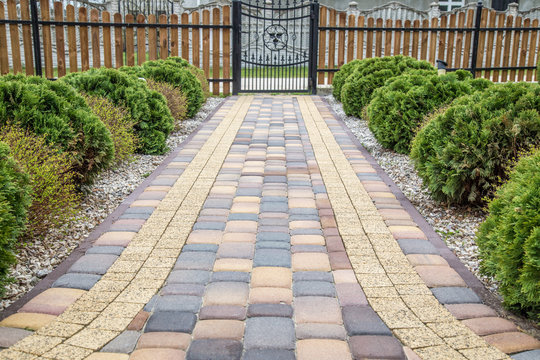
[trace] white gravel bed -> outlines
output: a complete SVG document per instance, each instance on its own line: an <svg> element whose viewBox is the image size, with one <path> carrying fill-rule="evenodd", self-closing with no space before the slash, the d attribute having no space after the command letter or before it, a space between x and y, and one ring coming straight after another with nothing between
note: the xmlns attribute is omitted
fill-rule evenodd
<svg viewBox="0 0 540 360"><path fill-rule="evenodd" d="M475 242L475 234L480 224L486 217L486 213L479 208L447 206L432 199L428 191L423 185L422 179L418 176L412 162L408 156L386 149L378 143L375 137L369 129L366 121L358 118L345 115L342 104L337 102L333 96L329 95L324 97L334 110L341 118L360 142L377 161L382 168L396 184L404 194L462 262L497 298L502 299L497 292L497 283L493 278L485 276L479 273L478 247Z"/></svg>
<svg viewBox="0 0 540 360"><path fill-rule="evenodd" d="M170 150L165 155L134 155L131 161L122 163L113 169L101 173L95 181L93 185L85 189L85 195L80 206L80 210L75 219L61 229L52 229L45 237L37 239L25 246L20 248L17 254L17 264L10 270L10 277L15 278L14 282L6 286L6 294L0 301L0 311L4 309L34 287L38 281L49 273L71 253L90 233L99 224L117 208L119 204L157 168L167 156L191 134L197 127L224 99L212 97L208 99L201 109L193 118L182 121L177 131L171 134L167 140L167 144Z"/></svg>

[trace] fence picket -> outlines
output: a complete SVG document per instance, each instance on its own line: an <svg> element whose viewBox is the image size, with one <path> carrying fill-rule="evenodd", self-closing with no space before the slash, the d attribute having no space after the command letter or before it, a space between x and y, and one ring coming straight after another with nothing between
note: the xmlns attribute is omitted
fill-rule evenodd
<svg viewBox="0 0 540 360"><path fill-rule="evenodd" d="M503 65L503 67L509 67L511 49L510 44L511 46L511 41L512 37L510 35L508 31L504 34L505 39L504 42ZM506 26L507 28L512 27L513 23L513 16L509 15L511 16L507 16L506 21ZM501 75L502 81L504 82L508 81L508 71L506 70L502 70Z"/></svg>
<svg viewBox="0 0 540 360"><path fill-rule="evenodd" d="M124 54L123 39L123 35L122 26L114 26L115 46L115 67L118 68L124 65ZM122 23L122 17L120 13L115 13L113 17L115 23ZM127 34L127 29L126 32Z"/></svg>
<svg viewBox="0 0 540 360"><path fill-rule="evenodd" d="M135 32L133 27L127 27L126 30L126 64L129 66L134 66L135 62L134 48L135 38ZM134 23L135 21L135 17L131 14L126 14L125 19L126 23Z"/></svg>
<svg viewBox="0 0 540 360"><path fill-rule="evenodd" d="M212 34L212 43L213 41L212 49L213 53L212 66L213 71L212 75L214 79L220 78L220 35L221 29L214 27ZM213 24L216 25L220 24L220 8L213 8ZM220 84L217 80L213 84L213 95L219 95L220 91Z"/></svg>
<svg viewBox="0 0 540 360"><path fill-rule="evenodd" d="M394 41L394 46L393 55L396 55L401 54L401 41L402 31L398 31L400 30L393 32L395 38ZM401 28L402 26L402 22L399 18L397 21L396 19L396 26L397 28ZM435 36L436 38L436 34L435 32Z"/></svg>
<svg viewBox="0 0 540 360"><path fill-rule="evenodd" d="M500 66L503 49L503 31L499 30L497 32L495 51L495 57L494 66ZM503 14L499 14L497 21L497 26L500 30L504 25L505 19L505 15ZM493 81L499 81L499 70L494 70L493 75Z"/></svg>
<svg viewBox="0 0 540 360"><path fill-rule="evenodd" d="M445 60L446 58L445 54L446 46L446 39L449 32L448 30L441 30L440 32L438 46L438 54L437 58L441 60ZM442 15L440 19L440 28L447 28L447 23L448 19L446 15Z"/></svg>
<svg viewBox="0 0 540 360"><path fill-rule="evenodd" d="M353 60L355 51L354 47L355 43L355 31L353 30L348 30L347 35L348 36L347 41L347 63ZM348 20L348 26L351 27L355 27L355 16L353 15L349 15Z"/></svg>
<svg viewBox="0 0 540 360"><path fill-rule="evenodd" d="M100 52L101 54L100 47L100 41L99 26L92 26L91 29L92 42L92 46L93 68L99 68L101 65ZM92 9L90 15L92 23L99 23L99 13L97 9Z"/></svg>
<svg viewBox="0 0 540 360"><path fill-rule="evenodd" d="M200 29L198 28L193 28L192 31L192 64L197 67L200 67ZM192 24L194 25L198 25L199 23L199 13L197 12L193 12L192 15Z"/></svg>
<svg viewBox="0 0 540 360"><path fill-rule="evenodd" d="M432 18L431 21L431 29L434 29L430 32L429 47L429 60L431 64L435 65L437 59L436 58L437 33L436 29L438 28L438 18Z"/></svg>
<svg viewBox="0 0 540 360"><path fill-rule="evenodd" d="M339 68L344 64L345 54L345 30L340 30L338 34L338 58L337 67ZM344 12L340 12L339 15L339 26L345 28L346 22L346 13Z"/></svg>
<svg viewBox="0 0 540 360"><path fill-rule="evenodd" d="M230 55L231 57L230 48L230 29L226 28L223 31L223 79L230 79ZM223 6L223 25L230 25L230 6ZM230 95L230 84L227 80L223 84L223 95Z"/></svg>
<svg viewBox="0 0 540 360"><path fill-rule="evenodd" d="M402 54L406 56L409 56L410 52L410 40L411 32L407 30L405 30L404 33L403 49L403 53ZM404 27L406 29L409 29L411 26L411 21L409 20L405 20Z"/></svg>
<svg viewBox="0 0 540 360"><path fill-rule="evenodd" d="M372 30L368 30L366 36L366 58L370 58L372 57L373 49L373 32ZM374 26L374 18L370 17L367 22L367 27L369 28L373 28Z"/></svg>
<svg viewBox="0 0 540 360"><path fill-rule="evenodd" d="M137 27L137 61L138 65L142 65L146 60L146 27L142 26ZM137 17L137 24L145 24L145 16L140 13Z"/></svg>
<svg viewBox="0 0 540 360"><path fill-rule="evenodd" d="M486 59L485 57L485 67L492 67L493 55L494 38L495 32L493 31L488 31L487 34ZM496 13L495 9L489 12L489 28L495 28ZM484 71L484 78L491 79L491 71Z"/></svg>
<svg viewBox="0 0 540 360"><path fill-rule="evenodd" d="M335 30L329 30L328 55L328 69L335 69L335 61L336 39L336 34ZM330 13L329 27L336 27L336 10L332 9L331 8ZM328 84L332 84L334 74L331 71L328 75Z"/></svg>
<svg viewBox="0 0 540 360"><path fill-rule="evenodd" d="M486 35L486 31L480 31L479 33L477 53L477 58L476 67L481 69L483 63L485 48ZM483 8L481 15L481 21L480 26L484 29L487 25L488 13L488 9ZM475 77L482 77L482 71L477 71Z"/></svg>
<svg viewBox="0 0 540 360"><path fill-rule="evenodd" d="M66 75L65 51L64 36L64 26L55 26L56 44L58 77L62 77ZM64 17L63 14L63 4L60 2L54 2L54 9L55 21L62 22Z"/></svg>
<svg viewBox="0 0 540 360"><path fill-rule="evenodd" d="M152 25L156 23L156 17L154 14L150 14L147 19L148 27L148 56L149 60L156 60L157 58L157 31L156 27L152 26Z"/></svg>
<svg viewBox="0 0 540 360"><path fill-rule="evenodd" d="M419 41L419 31L415 30L413 33L412 53L412 55L410 55L416 59L418 59ZM417 29L420 27L420 21L418 20L414 20L413 22L413 26L416 30Z"/></svg>
<svg viewBox="0 0 540 360"><path fill-rule="evenodd" d="M537 65L538 60L535 61L535 49L540 47L536 47L536 43L539 31L531 31L529 46L528 57L529 55L527 66L532 67ZM532 70L527 70L526 77L526 81L533 81L533 75L537 72L531 69ZM538 19L534 19L532 22L532 27L538 27L539 23ZM538 81L538 79L535 80Z"/></svg>
<svg viewBox="0 0 540 360"><path fill-rule="evenodd" d="M385 34L384 55L387 56L391 56L392 54L392 40L393 34L392 30L390 30L392 27L392 23L393 23L391 19L387 19L386 22L385 26L387 30L385 30Z"/></svg>
<svg viewBox="0 0 540 360"><path fill-rule="evenodd" d="M23 44L24 52L25 65L26 75L34 75L33 51L32 46L32 40L31 29L29 24L23 24L22 27ZM21 0L20 3L21 19L26 21L30 20L29 5L28 0Z"/></svg>
<svg viewBox="0 0 540 360"><path fill-rule="evenodd" d="M50 25L42 25L43 49L45 65L45 73L46 77L50 79L54 77L53 65L52 54L52 39ZM50 15L49 0L41 0L41 16L42 20L46 21L50 21Z"/></svg>
<svg viewBox="0 0 540 360"><path fill-rule="evenodd" d="M326 26L327 8L322 5L320 9L319 22L320 27ZM318 52L318 68L322 69L326 67L326 50ZM319 49L326 49L326 36L327 32L325 30L321 30L319 34ZM325 78L325 72L320 72L316 75L318 75L318 84L324 84Z"/></svg>
<svg viewBox="0 0 540 360"><path fill-rule="evenodd" d="M360 30L358 31L357 42L357 59L363 59L364 57L364 30ZM359 16L358 19L358 27L364 27L365 25L365 17L363 16Z"/></svg>
<svg viewBox="0 0 540 360"><path fill-rule="evenodd" d="M472 31L468 31L465 35L464 51L463 58L463 67L467 67L468 68L470 67L471 45ZM473 28L475 11L471 9L470 8L467 12L466 25L467 28Z"/></svg>
<svg viewBox="0 0 540 360"><path fill-rule="evenodd" d="M206 77L209 78L210 72L210 30L207 28L203 28L202 32L203 34L203 60L202 58L203 70ZM203 10L203 25L210 25L210 12L207 10Z"/></svg>
<svg viewBox="0 0 540 360"><path fill-rule="evenodd" d="M423 60L427 60L427 52L428 48L429 32L424 30L422 31L421 44L421 59ZM425 28L429 28L429 22L426 18L422 23L422 27Z"/></svg>
<svg viewBox="0 0 540 360"><path fill-rule="evenodd" d="M377 57L381 57L382 53L382 45L383 31L379 30L375 33L376 44L375 42L375 56ZM376 20L376 24L377 28L382 28L383 26L383 21L380 17Z"/></svg>
<svg viewBox="0 0 540 360"><path fill-rule="evenodd" d="M10 24L9 27L10 36L11 44L11 49L13 68L14 74L22 72L22 68L20 48L19 32L19 28L17 24ZM15 0L7 0L8 14L8 18L11 20L17 20L17 5Z"/></svg>
<svg viewBox="0 0 540 360"><path fill-rule="evenodd" d="M172 27L170 30L170 50L171 56L178 57L179 55L178 31L178 27ZM173 13L170 17L170 23L175 25L178 24L178 15L174 14Z"/></svg>
<svg viewBox="0 0 540 360"><path fill-rule="evenodd" d="M160 28L159 37L160 41L159 42L159 53L160 59L165 59L169 56L168 35L168 29L166 28ZM167 17L164 13L159 16L159 23L162 24L167 24Z"/></svg>
<svg viewBox="0 0 540 360"><path fill-rule="evenodd" d="M529 35L530 31L523 31L522 35L522 39L519 50L519 65L520 67L524 67L526 63L527 51L529 43ZM525 70L519 70L518 73L518 81L523 81L525 72L523 71ZM530 27L530 19L528 18L524 20L523 26L526 27ZM534 57L534 53L530 55Z"/></svg>
<svg viewBox="0 0 540 360"><path fill-rule="evenodd" d="M68 37L68 52L70 72L72 73L78 71L78 64L77 47L76 30L76 26L69 25L67 29ZM75 22L75 10L73 5L68 5L66 8L66 17L68 22Z"/></svg>
<svg viewBox="0 0 540 360"><path fill-rule="evenodd" d="M456 32L454 31L453 31L448 32L446 51L446 60L447 64L452 64L454 55L455 48L454 45L454 41ZM455 28L456 24L456 14L451 14L449 18L448 28Z"/></svg>
<svg viewBox="0 0 540 360"><path fill-rule="evenodd" d="M462 66L461 63L463 47L463 41L464 35L463 31L458 31L456 35L455 46L454 68L458 68ZM462 29L465 25L465 14L466 13L462 12L458 14L458 27ZM452 63L447 65L452 66Z"/></svg>
<svg viewBox="0 0 540 360"><path fill-rule="evenodd" d="M107 68L112 68L112 56L111 33L111 26L103 26L103 36L104 66ZM104 23L110 23L111 21L110 13L105 11L102 14L102 19Z"/></svg>
<svg viewBox="0 0 540 360"><path fill-rule="evenodd" d="M89 63L89 47L88 30L88 26L82 26L82 24L79 28L80 45L81 63L81 67L82 71L86 71L90 68ZM82 6L79 10L79 22L87 22L87 9ZM46 1L48 0L43 0Z"/></svg>
<svg viewBox="0 0 540 360"><path fill-rule="evenodd" d="M181 55L184 60L189 61L189 30L187 27L183 27L181 31L181 50L182 54ZM185 24L189 24L189 18L187 13L183 13L181 16L181 23L185 25ZM209 22L209 14L208 16L208 24Z"/></svg>
<svg viewBox="0 0 540 360"><path fill-rule="evenodd" d="M9 62L7 44L7 36L6 27L4 23L0 23L0 73L3 75L9 73ZM5 7L3 2L0 2L0 20L5 20Z"/></svg>
<svg viewBox="0 0 540 360"><path fill-rule="evenodd" d="M516 67L518 63L520 40L521 31L515 31L515 30L511 33L513 33L513 45L511 57L511 65L512 67ZM515 27L521 27L522 23L522 17L518 16L515 21L514 26ZM516 81L516 70L511 70L510 73L510 81Z"/></svg>

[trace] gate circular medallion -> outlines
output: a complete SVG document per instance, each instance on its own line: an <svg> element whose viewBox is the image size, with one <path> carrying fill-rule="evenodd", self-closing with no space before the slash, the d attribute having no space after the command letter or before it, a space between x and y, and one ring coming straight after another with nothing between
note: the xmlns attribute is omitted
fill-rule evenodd
<svg viewBox="0 0 540 360"><path fill-rule="evenodd" d="M278 51L283 49L286 47L288 39L288 34L286 28L281 25L277 24L272 24L265 29L263 37L264 44L269 50L274 51Z"/></svg>

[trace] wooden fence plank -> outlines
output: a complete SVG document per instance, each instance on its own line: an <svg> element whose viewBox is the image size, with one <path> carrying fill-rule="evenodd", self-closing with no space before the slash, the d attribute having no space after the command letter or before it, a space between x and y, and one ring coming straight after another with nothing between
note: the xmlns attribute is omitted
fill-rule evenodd
<svg viewBox="0 0 540 360"><path fill-rule="evenodd" d="M134 66L135 64L134 46L135 40L135 32L133 27L126 27L126 64L129 66ZM125 23L135 23L135 17L131 14L126 14L125 17Z"/></svg>
<svg viewBox="0 0 540 360"><path fill-rule="evenodd" d="M526 64L527 52L529 44L529 35L530 31L522 31L522 39L521 44L519 48L519 66L524 68ZM525 72L524 70L519 70L518 73L518 81L523 81ZM526 27L524 28L530 27L530 25L531 19L527 18L524 20L523 27ZM534 53L530 55L534 57Z"/></svg>
<svg viewBox="0 0 540 360"><path fill-rule="evenodd" d="M202 30L203 36L203 60L202 58L203 70L208 79L210 76L210 31L207 27ZM203 10L203 14L202 18L203 22L203 25L210 25L210 14L209 10ZM184 36L182 36L182 44L184 44ZM182 50L182 55L184 58L184 53ZM182 15L182 23L184 18ZM184 46L182 45L183 49Z"/></svg>
<svg viewBox="0 0 540 360"><path fill-rule="evenodd" d="M360 30L358 31L357 42L357 54L356 58L359 59L363 59L364 57L364 30ZM365 25L365 17L363 16L359 16L357 21L358 27L364 27Z"/></svg>
<svg viewBox="0 0 540 360"><path fill-rule="evenodd" d="M385 26L387 30L385 30L385 34L384 55L386 56L391 56L392 54L392 43L393 31L391 30L393 23L391 19L387 19L386 22Z"/></svg>
<svg viewBox="0 0 540 360"><path fill-rule="evenodd" d="M410 40L411 32L407 30L405 30L404 33L403 50L402 54L405 56L409 56L410 52ZM411 21L409 20L405 20L404 24L404 28L406 28L407 29L411 27Z"/></svg>
<svg viewBox="0 0 540 360"><path fill-rule="evenodd" d="M187 61L189 61L189 29L187 28L182 28L181 33L181 46L182 58L183 58ZM189 24L189 20L188 15L187 13L183 13L181 16L181 23L184 24ZM210 23L209 20L209 11L208 14L208 24ZM209 35L209 29L206 29L208 33Z"/></svg>
<svg viewBox="0 0 540 360"><path fill-rule="evenodd" d="M434 29L430 32L429 47L430 47L429 52L429 60L431 64L435 65L436 63L437 58L436 57L437 33L436 29L438 28L438 18L432 18L431 21L431 29Z"/></svg>
<svg viewBox="0 0 540 360"><path fill-rule="evenodd" d="M394 56L400 54L401 54L401 43L402 31L394 31L394 38L395 36L394 43L394 47L393 54ZM397 21L396 19L395 27L397 28L401 28L402 26L402 22L399 18ZM435 32L435 36L436 38L436 34Z"/></svg>
<svg viewBox="0 0 540 360"><path fill-rule="evenodd" d="M335 69L335 61L336 39L336 33L333 29L329 31L328 54L328 69ZM329 26L334 27L336 26L336 10L332 9L331 8L330 13ZM330 72L328 75L328 84L332 84L334 73Z"/></svg>
<svg viewBox="0 0 540 360"><path fill-rule="evenodd" d="M100 45L100 41L99 26L91 26L92 45L93 65L94 68L99 68L101 65L100 53L101 53ZM99 23L99 11L96 9L92 9L90 15L92 23Z"/></svg>
<svg viewBox="0 0 540 360"><path fill-rule="evenodd" d="M535 48L538 35L539 31L532 31L530 36L529 47L529 51L528 53L529 55L527 67L528 66L532 67L537 65L538 61L535 61ZM527 81L532 81L533 79L533 74L537 72L534 70L527 70L526 77ZM532 27L538 27L539 23L538 19L534 19L532 22Z"/></svg>
<svg viewBox="0 0 540 360"><path fill-rule="evenodd" d="M463 41L464 35L463 31L458 31L456 35L455 48L456 49L455 54L453 68L457 68L461 67L462 54L463 48ZM461 11L458 15L458 27L462 29L465 25L465 13ZM447 65L452 66L452 63Z"/></svg>
<svg viewBox="0 0 540 360"><path fill-rule="evenodd" d="M477 53L477 58L476 67L478 68L483 67L483 62L485 54L486 31L480 31L479 33ZM481 15L481 20L480 24L481 28L485 28L487 26L488 14L488 8L483 8ZM475 77L482 77L482 71L477 71Z"/></svg>
<svg viewBox="0 0 540 360"><path fill-rule="evenodd" d="M212 42L213 44L212 49L213 53L212 66L213 71L212 75L214 79L220 78L220 35L221 29L214 27L212 33ZM213 19L212 24L216 25L220 24L220 18L221 16L219 8L213 8ZM215 81L213 84L213 95L219 95L220 91L220 82Z"/></svg>
<svg viewBox="0 0 540 360"><path fill-rule="evenodd" d="M57 59L58 77L62 77L66 75L65 47L65 43L64 38L65 34L64 30L64 26L55 26L56 44ZM64 11L62 2L54 2L54 9L55 21L60 22L64 20Z"/></svg>
<svg viewBox="0 0 540 360"><path fill-rule="evenodd" d="M495 53L494 67L500 66L503 48L502 49L503 43L504 30L497 30L496 40ZM497 21L497 27L501 29L504 25L505 19L505 14L499 14ZM492 81L499 81L499 70L494 70Z"/></svg>
<svg viewBox="0 0 540 360"><path fill-rule="evenodd" d="M10 36L11 44L11 53L13 68L15 74L22 72L21 53L20 49L19 28L18 24L10 24L9 27ZM8 18L11 20L18 20L17 9L17 4L15 0L7 0Z"/></svg>
<svg viewBox="0 0 540 360"><path fill-rule="evenodd" d="M103 26L103 41L104 63L105 68L112 68L112 56L111 33L111 26ZM111 23L111 18L110 13L106 11L102 11L102 17L103 23Z"/></svg>
<svg viewBox="0 0 540 360"><path fill-rule="evenodd" d="M518 61L520 42L521 31L517 31L515 30L511 33L513 33L513 45L511 59L511 65L512 67L516 67L518 65ZM518 16L515 21L514 27L518 28L521 27L522 23L522 17ZM510 73L510 78L509 80L513 82L516 81L516 70L511 70Z"/></svg>
<svg viewBox="0 0 540 360"><path fill-rule="evenodd" d="M53 65L52 50L52 39L50 25L42 25L43 51L44 55L45 69L45 73L46 77L50 79L54 77ZM49 0L41 0L41 16L42 20L46 21L50 21L50 15Z"/></svg>
<svg viewBox="0 0 540 360"><path fill-rule="evenodd" d="M504 42L503 63L503 67L508 67L510 63L511 43L511 39L512 39L510 31L505 31L504 38L505 38ZM513 16L509 15L511 16L507 16L506 21L506 26L507 28L512 27L514 20ZM508 81L508 71L506 70L502 70L501 75L501 81L504 82Z"/></svg>
<svg viewBox="0 0 540 360"><path fill-rule="evenodd" d="M375 46L375 56L377 57L381 57L382 55L382 43L383 31L378 30L380 31L376 31L375 36L376 41ZM379 29L383 27L383 19L379 18L376 21L376 25Z"/></svg>
<svg viewBox="0 0 540 360"><path fill-rule="evenodd" d="M7 44L7 37L6 26L2 23L0 26L0 73L3 75L9 73L9 64ZM5 7L3 2L0 2L0 20L5 20Z"/></svg>
<svg viewBox="0 0 540 360"><path fill-rule="evenodd" d="M411 56L416 59L418 59L419 41L419 31L414 31L413 34L412 50L412 54ZM418 20L414 20L413 22L413 26L416 30L417 29L420 27L420 21Z"/></svg>
<svg viewBox="0 0 540 360"><path fill-rule="evenodd" d="M29 24L23 24L22 27L23 42L25 65L26 75L34 75L34 70L32 40L31 29ZM29 4L28 0L21 0L20 2L21 20L30 20Z"/></svg>
<svg viewBox="0 0 540 360"><path fill-rule="evenodd" d="M455 50L454 45L454 41L456 33L456 31L450 31L448 34L446 50L446 61L449 65L453 63L454 53ZM455 28L456 26L456 14L454 13L450 15L449 20L448 27L451 28Z"/></svg>
<svg viewBox="0 0 540 360"><path fill-rule="evenodd" d="M223 79L230 79L230 68L231 58L230 45L231 41L230 36L230 29L226 28L223 31ZM230 25L230 6L223 6L223 25ZM223 82L223 95L230 95L230 82Z"/></svg>
<svg viewBox="0 0 540 360"><path fill-rule="evenodd" d="M421 59L423 60L427 60L428 43L429 37L429 31L422 31L421 42ZM424 19L422 23L422 27L425 28L429 28L429 20L425 19Z"/></svg>
<svg viewBox="0 0 540 360"><path fill-rule="evenodd" d="M148 17L147 21L149 25L148 28L148 50L149 60L157 60L157 31L156 27L151 25L156 23L156 16L153 14L149 14Z"/></svg>
<svg viewBox="0 0 540 360"><path fill-rule="evenodd" d="M318 59L318 68L322 69L326 67L326 37L327 33L324 29L319 32L319 49L325 49L320 51L319 50ZM322 5L320 9L319 20L319 26L326 26L327 8ZM325 72L318 72L318 84L325 84Z"/></svg>
<svg viewBox="0 0 540 360"><path fill-rule="evenodd" d="M337 67L339 68L344 64L345 56L345 30L339 30L338 35L338 58ZM341 27L345 27L346 23L346 13L344 12L340 12L339 15L339 26Z"/></svg>
<svg viewBox="0 0 540 360"><path fill-rule="evenodd" d="M179 55L179 51L178 32L178 28L173 26L170 30L170 50L171 56L178 57ZM178 24L179 19L177 14L172 14L170 17L170 23L173 24Z"/></svg>
<svg viewBox="0 0 540 360"><path fill-rule="evenodd" d="M88 30L88 26L80 26L79 29L80 44L81 64L81 68L83 72L89 69L89 47ZM87 22L87 9L82 6L79 10L79 22Z"/></svg>
<svg viewBox="0 0 540 360"><path fill-rule="evenodd" d="M372 30L368 30L366 36L366 58L371 58L373 53L373 32ZM371 16L367 21L367 27L369 28L373 28L374 26L374 20Z"/></svg>
<svg viewBox="0 0 540 360"><path fill-rule="evenodd" d="M441 30L439 35L438 48L438 52L437 59L443 60L447 58L445 56L446 52L446 39L448 35L449 31L447 30ZM440 28L447 28L447 23L448 19L446 15L444 15L440 17Z"/></svg>
<svg viewBox="0 0 540 360"><path fill-rule="evenodd" d="M197 67L200 67L200 29L196 28L192 28L192 64ZM192 15L192 24L197 25L200 23L200 19L199 12L193 12Z"/></svg>
<svg viewBox="0 0 540 360"><path fill-rule="evenodd" d="M485 67L492 67L493 55L494 38L495 32L493 31L488 31L487 34L486 56L485 61ZM496 25L495 20L496 22L496 11L492 9L489 13L489 27L493 29ZM484 71L484 78L491 79L492 71Z"/></svg>
<svg viewBox="0 0 540 360"><path fill-rule="evenodd" d="M355 51L354 47L355 43L355 31L353 30L348 30L347 35L348 36L347 41L347 63L353 60ZM350 27L354 27L355 25L355 20L356 20L354 15L349 15L348 20L348 26Z"/></svg>
<svg viewBox="0 0 540 360"><path fill-rule="evenodd" d="M119 68L124 65L124 58L123 35L123 31L122 26L114 26L115 46L115 68ZM115 23L122 23L122 17L120 13L115 13L113 17Z"/></svg>
<svg viewBox="0 0 540 360"><path fill-rule="evenodd" d="M466 68L470 68L470 60L472 48L471 50L471 44L472 32L468 31L465 35L464 49L463 58L463 67ZM467 11L466 26L468 28L473 28L475 11L476 10L470 9Z"/></svg>
<svg viewBox="0 0 540 360"><path fill-rule="evenodd" d="M168 29L166 28L160 28L159 32L160 44L159 55L161 59L166 59L169 55L168 34ZM167 15L163 14L162 13L159 17L159 23L162 24L167 24Z"/></svg>
<svg viewBox="0 0 540 360"><path fill-rule="evenodd" d="M67 27L68 41L68 51L70 72L72 73L78 71L78 64L76 30L75 26L70 25ZM75 9L73 5L68 5L66 8L66 18L68 22L75 22Z"/></svg>
<svg viewBox="0 0 540 360"><path fill-rule="evenodd" d="M146 27L137 27L137 61L138 65L142 65L146 60ZM144 24L145 22L145 16L141 14L140 13L137 17L137 23L140 24Z"/></svg>

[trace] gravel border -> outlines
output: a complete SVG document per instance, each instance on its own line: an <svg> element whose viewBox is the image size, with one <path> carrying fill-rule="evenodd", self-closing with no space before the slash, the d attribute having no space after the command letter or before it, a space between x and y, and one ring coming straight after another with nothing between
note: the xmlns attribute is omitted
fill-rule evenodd
<svg viewBox="0 0 540 360"><path fill-rule="evenodd" d="M74 220L60 229L53 229L45 236L19 249L17 255L17 264L10 270L10 276L14 278L14 282L6 286L6 294L0 301L0 312L6 308L30 290L59 264L68 257L71 253L93 230L98 225L118 207L126 197L130 195L162 162L166 157L184 141L215 108L225 100L224 98L210 97L194 117L181 122L178 130L172 133L167 140L168 152L162 155L134 155L131 161L125 162L112 169L100 173L98 177L93 184L85 189L85 196L81 202L79 211Z"/></svg>

